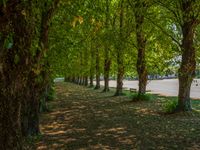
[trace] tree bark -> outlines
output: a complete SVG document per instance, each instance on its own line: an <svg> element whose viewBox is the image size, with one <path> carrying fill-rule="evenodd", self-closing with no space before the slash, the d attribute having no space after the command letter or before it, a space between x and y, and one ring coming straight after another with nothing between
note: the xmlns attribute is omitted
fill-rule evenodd
<svg viewBox="0 0 200 150"><path fill-rule="evenodd" d="M123 34L123 30L124 14L124 9L123 5L124 1L123 0L121 1L120 10L120 22L119 27L120 31L119 36L119 43L120 43L118 47L117 54L117 63L118 67L117 80L117 86L115 96L119 96L123 94L123 84L124 68L124 55L123 48L124 50L123 42L124 38Z"/></svg>
<svg viewBox="0 0 200 150"><path fill-rule="evenodd" d="M110 61L108 54L109 56L108 52L109 54L109 50L105 50L106 52L105 51L105 56L104 71L104 88L103 92L108 92L109 90L109 74L110 70L111 60Z"/></svg>
<svg viewBox="0 0 200 150"><path fill-rule="evenodd" d="M143 30L144 19L144 15L139 11L137 11L136 13L135 11L136 28L136 32L137 46L138 50L137 63L137 71L139 79L139 88L138 95L144 94L146 93L147 77L148 74L147 73L145 55L145 49L146 43L145 34Z"/></svg>
<svg viewBox="0 0 200 150"><path fill-rule="evenodd" d="M108 42L106 42L105 45L104 58L105 56L104 65L104 88L103 92L108 92L109 90L109 75L111 62L110 57L110 52L108 44ZM108 29L109 27L109 10L110 12L109 7L110 7L109 4L109 0L106 0L106 13L105 28Z"/></svg>
<svg viewBox="0 0 200 150"><path fill-rule="evenodd" d="M84 85L87 86L88 86L88 77L86 75L84 78Z"/></svg>
<svg viewBox="0 0 200 150"><path fill-rule="evenodd" d="M1 143L0 144L0 149L4 150L17 150L22 149L22 144L21 125L21 121L20 114L21 108L20 97L17 95L14 96L4 91L4 94L1 93L3 93L1 90L0 99L0 105L1 109L0 114L0 132L1 134L0 139Z"/></svg>
<svg viewBox="0 0 200 150"><path fill-rule="evenodd" d="M37 135L40 133L39 126L39 108L40 108L39 104L42 97L45 92L45 89L48 84L51 84L48 82L52 82L49 79L49 73L47 68L49 68L49 65L47 60L45 60L45 67L43 67L40 63L44 57L44 54L47 53L48 47L48 42L49 24L51 20L54 11L58 4L59 0L54 0L49 8L46 8L46 5L42 13L41 21L41 25L40 27L41 31L39 37L39 41L40 49L37 49L36 56L35 56L30 60L35 64L33 68L39 71L39 73L37 73L32 70L30 71L29 75L27 88L28 90L25 96L27 100L24 101L25 109L25 110L21 111L25 114L21 114L25 120L22 120L22 127L24 127L24 129L22 129L24 135L26 136L33 135ZM39 76L42 78L42 81L36 81ZM46 100L45 98L44 101Z"/></svg>
<svg viewBox="0 0 200 150"><path fill-rule="evenodd" d="M24 93L27 83L27 78L31 68L31 64L29 60L31 55L30 48L32 43L32 39L33 29L29 22L32 18L28 15L31 11L31 8L25 7L26 2L22 3L23 2L17 0L15 1L8 1L6 5L5 11L4 13L9 21L9 28L14 34L12 35L13 43L12 47L9 50L1 45L0 53L1 51L0 60L0 119L0 149L5 150L16 150L23 149L22 143L21 122L21 107L22 99L24 99ZM27 13L26 18L21 12L25 10ZM2 21L0 25L1 26Z"/></svg>
<svg viewBox="0 0 200 150"><path fill-rule="evenodd" d="M24 137L36 135L40 133L39 126L39 104L40 98L37 96L36 95L40 92L36 93L37 92L34 88L33 90L34 87L30 88L27 86L26 93L26 99L24 99L22 104L21 119L22 117L21 124L22 134Z"/></svg>
<svg viewBox="0 0 200 150"><path fill-rule="evenodd" d="M40 133L39 124L39 105L40 99L42 94L39 94L42 92L38 91L37 95L34 95L37 93L31 93L31 96L29 98L31 99L29 103L29 108L28 112L29 110L28 125L28 135L35 136L33 135L38 135ZM35 89L34 91L36 91Z"/></svg>
<svg viewBox="0 0 200 150"><path fill-rule="evenodd" d="M96 84L95 89L100 89L100 62L99 51L97 47L96 50Z"/></svg>
<svg viewBox="0 0 200 150"><path fill-rule="evenodd" d="M81 85L82 81L82 76L79 77L79 81L78 85Z"/></svg>
<svg viewBox="0 0 200 150"><path fill-rule="evenodd" d="M197 25L195 19L190 16L191 15L187 16L187 15L192 13L190 8L188 8L192 5L190 4L183 3L184 12L182 12L186 15L184 19L185 22L183 23L182 28L183 36L181 48L182 50L182 59L181 66L179 70L179 87L178 102L177 111L191 111L192 109L191 103L190 100L190 91L192 82L194 77L195 77L196 61L196 51L194 47L194 38L195 28ZM192 3L192 1L189 2Z"/></svg>
<svg viewBox="0 0 200 150"><path fill-rule="evenodd" d="M94 75L92 73L90 76L90 87L93 87L94 86L94 82L93 81Z"/></svg>
<svg viewBox="0 0 200 150"><path fill-rule="evenodd" d="M84 80L84 76L82 76L81 79L81 85L84 85L85 81Z"/></svg>
<svg viewBox="0 0 200 150"><path fill-rule="evenodd" d="M119 58L122 57L124 57L118 53L118 59L117 57L118 61L118 66L117 81L117 86L115 96L121 96L123 93L123 81L124 71L123 58Z"/></svg>
<svg viewBox="0 0 200 150"><path fill-rule="evenodd" d="M90 55L90 78L89 76L90 80L90 87L93 87L94 85L94 80L93 82L94 77L95 65L94 66L95 62L94 63L95 57L94 59L95 55L95 51L93 49L93 45L92 40L91 38L91 42Z"/></svg>

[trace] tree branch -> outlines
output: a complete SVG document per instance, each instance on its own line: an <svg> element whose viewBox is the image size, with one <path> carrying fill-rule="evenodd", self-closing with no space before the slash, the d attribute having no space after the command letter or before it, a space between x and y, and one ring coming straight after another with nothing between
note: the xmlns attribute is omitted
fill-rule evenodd
<svg viewBox="0 0 200 150"><path fill-rule="evenodd" d="M160 26L149 18L145 16L146 19L148 20L154 25L161 30L164 34L172 39L177 45L181 47L181 43L175 38L166 31Z"/></svg>

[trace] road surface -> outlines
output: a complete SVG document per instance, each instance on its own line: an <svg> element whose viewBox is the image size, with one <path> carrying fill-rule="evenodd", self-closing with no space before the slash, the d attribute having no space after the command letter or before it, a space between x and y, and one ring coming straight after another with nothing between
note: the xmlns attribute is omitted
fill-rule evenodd
<svg viewBox="0 0 200 150"><path fill-rule="evenodd" d="M162 80L152 80L148 81L147 90L151 90L152 93L157 93L162 95L171 96L177 96L178 94L178 79L166 79ZM197 81L192 83L191 92L191 97L194 98L200 98L200 79L195 79L195 81ZM124 84L123 87L130 88L134 88L138 89L138 81L130 81L124 80ZM112 80L111 79L109 83L110 87L116 87L116 81ZM101 81L101 85L104 85L104 81Z"/></svg>

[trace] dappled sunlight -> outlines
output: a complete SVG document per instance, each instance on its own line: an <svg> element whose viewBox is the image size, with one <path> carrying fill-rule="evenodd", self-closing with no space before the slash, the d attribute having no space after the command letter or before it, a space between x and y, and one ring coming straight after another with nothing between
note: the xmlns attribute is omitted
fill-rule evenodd
<svg viewBox="0 0 200 150"><path fill-rule="evenodd" d="M158 149L164 149L169 146L170 142L177 138L176 143L181 143L187 136L197 131L197 130L190 126L197 124L200 121L195 116L189 115L185 115L174 117L160 115L158 112L161 111L158 106L162 104L165 99L161 97L160 99L152 102L141 102L133 103L126 97L112 97L113 93L111 92L104 95L100 92L91 90L91 89L68 83L60 83L56 85L57 95L57 100L49 102L49 106L53 109L48 113L41 114L41 125L42 139L36 143L37 150L86 150L90 149L94 150L129 149L143 149L151 145L150 149L155 146ZM184 127L180 124L177 124L177 122L185 123L185 129L181 129ZM200 141L196 138L193 138L193 141ZM198 132L200 135L200 127Z"/></svg>
<svg viewBox="0 0 200 150"><path fill-rule="evenodd" d="M122 133L126 132L124 128L120 127L116 128L112 128L107 130L107 132L113 132L118 133Z"/></svg>
<svg viewBox="0 0 200 150"><path fill-rule="evenodd" d="M192 143L191 147L187 149L190 150L199 150L200 149L200 145L196 144L197 143Z"/></svg>
<svg viewBox="0 0 200 150"><path fill-rule="evenodd" d="M96 144L98 145L93 145L88 147L93 150L98 150L102 149L103 150L110 150L112 148L108 145ZM81 150L80 148L79 150ZM86 150L86 149L85 148L85 150Z"/></svg>
<svg viewBox="0 0 200 150"><path fill-rule="evenodd" d="M136 109L136 113L140 114L141 115L158 115L158 114L154 112L154 111L147 108L138 108L140 109Z"/></svg>
<svg viewBox="0 0 200 150"><path fill-rule="evenodd" d="M119 137L118 139L119 143L124 144L134 145L135 144L133 140L133 139L128 138L124 137Z"/></svg>
<svg viewBox="0 0 200 150"><path fill-rule="evenodd" d="M38 146L37 149L38 150L47 150L47 146L45 145L40 145L42 146Z"/></svg>

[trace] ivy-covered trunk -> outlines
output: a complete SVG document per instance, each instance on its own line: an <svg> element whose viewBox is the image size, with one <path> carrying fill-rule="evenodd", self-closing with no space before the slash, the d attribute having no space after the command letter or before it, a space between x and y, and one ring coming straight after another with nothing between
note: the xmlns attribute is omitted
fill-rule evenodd
<svg viewBox="0 0 200 150"><path fill-rule="evenodd" d="M139 11L137 12L135 12L136 28L136 34L137 44L138 54L137 59L137 63L136 68L137 66L137 71L139 79L139 88L138 95L144 94L146 93L147 77L147 73L145 55L145 50L146 42L145 35L143 30L144 20L144 15ZM138 4L141 6L142 6L142 4Z"/></svg>
<svg viewBox="0 0 200 150"><path fill-rule="evenodd" d="M30 72L31 68L30 69L31 64L30 60L31 54L30 50L32 42L32 39L33 29L30 23L31 19L30 14L31 8L28 8L27 2L15 1L7 1L6 8L4 7L5 12L3 13L9 21L9 27L10 37L11 41L9 41L12 46L6 47L1 46L0 53L1 51L0 60L0 120L0 149L5 150L16 150L23 149L22 144L21 119L21 104L23 99L24 101L25 89L26 89L28 73ZM21 12L26 11L26 16ZM5 16L0 16L1 17Z"/></svg>

